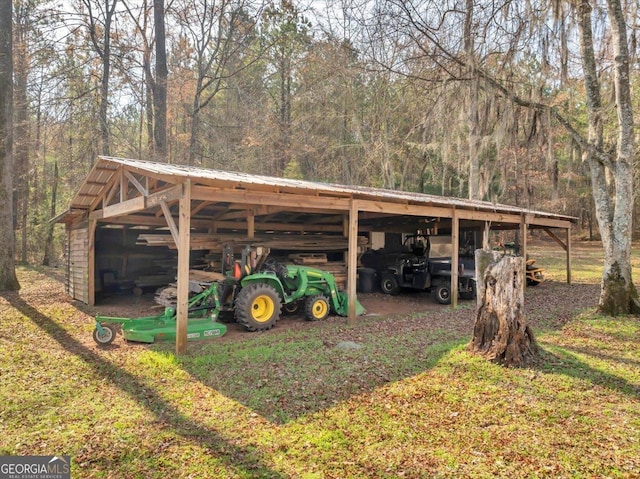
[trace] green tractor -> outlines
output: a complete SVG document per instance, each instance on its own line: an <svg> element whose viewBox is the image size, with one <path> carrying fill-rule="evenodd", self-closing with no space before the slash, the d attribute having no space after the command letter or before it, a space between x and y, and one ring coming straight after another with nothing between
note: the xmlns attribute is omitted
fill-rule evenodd
<svg viewBox="0 0 640 479"><path fill-rule="evenodd" d="M233 262L233 255L228 255L227 265L232 264L232 271L224 271L222 279L209 283L197 283L189 286L199 292L188 300L189 316L187 331L187 340L205 339L225 334L227 327L216 321L223 312L232 312L236 321L249 331L264 331L272 328L279 319L283 309L290 313L303 310L305 319L312 321L323 320L332 312L345 317L348 313L348 298L346 293L339 291L334 277L331 273L307 266L285 265L272 261L265 261L268 251L258 256L253 248L247 246L243 251L241 260ZM95 316L96 327L92 337L98 344L105 345L112 342L116 334L115 324L121 324L124 339L150 343L160 339L176 339L176 313L174 305L166 305L163 315L138 318L123 318ZM364 314L365 310L356 299L356 315Z"/></svg>
<svg viewBox="0 0 640 479"><path fill-rule="evenodd" d="M280 316L282 308L289 313L303 311L305 319L311 321L324 320L331 312L346 317L348 313L348 295L339 291L334 276L330 273L312 267L296 265L284 265L273 262L265 265L261 272L248 275L240 280L240 289L235 298L234 307L235 320L250 331L267 330L274 326ZM356 314L361 315L366 311L356 299Z"/></svg>

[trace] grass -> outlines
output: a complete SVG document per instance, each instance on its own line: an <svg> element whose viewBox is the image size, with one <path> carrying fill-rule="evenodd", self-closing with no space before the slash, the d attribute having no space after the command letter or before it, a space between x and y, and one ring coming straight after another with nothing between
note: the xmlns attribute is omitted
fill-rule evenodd
<svg viewBox="0 0 640 479"><path fill-rule="evenodd" d="M413 314L394 318L365 318L352 328L340 319L299 328L190 344L187 356L175 357L172 344L137 345L117 339L114 346L102 350L92 343L90 312L65 298L59 282L42 269L20 269L21 293L0 296L0 455L70 454L73 478L372 478L493 477L624 478L640 477L640 320L636 317L610 319L578 306L597 289L591 265L599 263L599 250L575 245L574 278L578 285L570 287L556 281L527 290L530 314L541 350L540 362L528 369L505 369L466 353L472 310L444 311L439 317ZM552 278L563 280L564 255L555 260L531 247ZM343 340L359 343L361 349L340 349ZM562 295L558 305L548 298Z"/></svg>

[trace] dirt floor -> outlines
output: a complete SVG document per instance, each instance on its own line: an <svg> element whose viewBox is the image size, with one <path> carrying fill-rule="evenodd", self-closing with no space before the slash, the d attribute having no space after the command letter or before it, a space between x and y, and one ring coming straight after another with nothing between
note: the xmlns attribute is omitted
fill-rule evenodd
<svg viewBox="0 0 640 479"><path fill-rule="evenodd" d="M413 291L408 290L392 296L380 292L368 293L358 293L358 299L366 310L366 317L383 317L409 315L415 313L445 311L449 307L437 303L432 293ZM96 312L102 315L121 317L136 317L162 314L163 307L155 303L153 293L148 293L138 296L126 293L112 295L99 299L95 307ZM285 328L295 329L308 327L312 325L299 314L283 314L277 324L277 329L281 330ZM249 334L238 324L231 322L227 322L228 331L224 338L230 339L242 334ZM337 316L330 316L327 321L344 321L344 319ZM460 304L471 306L473 302L461 300Z"/></svg>

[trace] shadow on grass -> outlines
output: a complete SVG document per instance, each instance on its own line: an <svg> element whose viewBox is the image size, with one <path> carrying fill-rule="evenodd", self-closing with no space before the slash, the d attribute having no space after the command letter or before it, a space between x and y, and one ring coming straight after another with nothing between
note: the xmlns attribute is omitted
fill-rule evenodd
<svg viewBox="0 0 640 479"><path fill-rule="evenodd" d="M31 270L43 275L51 278L61 283L61 284L65 284L66 278L66 272L64 268L50 266L34 265L21 265L21 268Z"/></svg>
<svg viewBox="0 0 640 479"><path fill-rule="evenodd" d="M640 399L640 386L631 383L626 379L593 367L579 358L578 354L597 357L608 361L621 362L627 362L620 358L607 355L601 355L594 351L580 348L554 347L552 351L539 345L541 352L540 360L533 368L548 374L561 374L588 382L618 392L636 399Z"/></svg>
<svg viewBox="0 0 640 479"><path fill-rule="evenodd" d="M576 353L586 356L590 356L595 357L604 361L615 363L620 363L625 364L633 368L640 370L640 360L622 357L617 355L610 354L606 354L602 352L597 351L595 348L593 349L563 345L562 349Z"/></svg>
<svg viewBox="0 0 640 479"><path fill-rule="evenodd" d="M468 342L468 337L457 336L437 330L430 330L423 325L418 329L421 319L408 319L402 324L413 326L413 330L405 331L398 328L392 319L374 320L364 320L353 328L335 323L327 323L310 328L306 331L283 332L277 335L254 336L242 342L198 344L191 346L191 353L179 358L180 366L200 382L251 409L275 424L286 424L303 416L329 409L344 401L362 394L368 394L389 383L402 380L433 368L441 358L455 348Z"/></svg>
<svg viewBox="0 0 640 479"><path fill-rule="evenodd" d="M206 428L180 412L146 384L142 384L136 377L105 360L95 352L81 344L53 320L40 312L13 292L2 295L11 305L62 346L65 350L81 359L91 367L97 376L109 381L153 414L158 421L171 427L179 435L191 441L197 441L238 474L249 477L282 478L287 477L265 466L257 449L249 447L238 447L218 435L216 431Z"/></svg>

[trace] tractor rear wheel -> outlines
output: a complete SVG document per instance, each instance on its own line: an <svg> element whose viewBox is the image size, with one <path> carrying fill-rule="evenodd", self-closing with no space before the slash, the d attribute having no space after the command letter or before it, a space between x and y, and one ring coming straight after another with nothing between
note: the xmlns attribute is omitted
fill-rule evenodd
<svg viewBox="0 0 640 479"><path fill-rule="evenodd" d="M305 302L305 319L309 321L318 321L326 319L329 314L330 310L329 302L325 296L321 295L315 295L307 298Z"/></svg>
<svg viewBox="0 0 640 479"><path fill-rule="evenodd" d="M243 288L238 295L235 302L235 317L237 322L241 324L249 331L259 331L271 329L279 318L281 311L281 300L276 290L271 286L265 283L256 283Z"/></svg>

